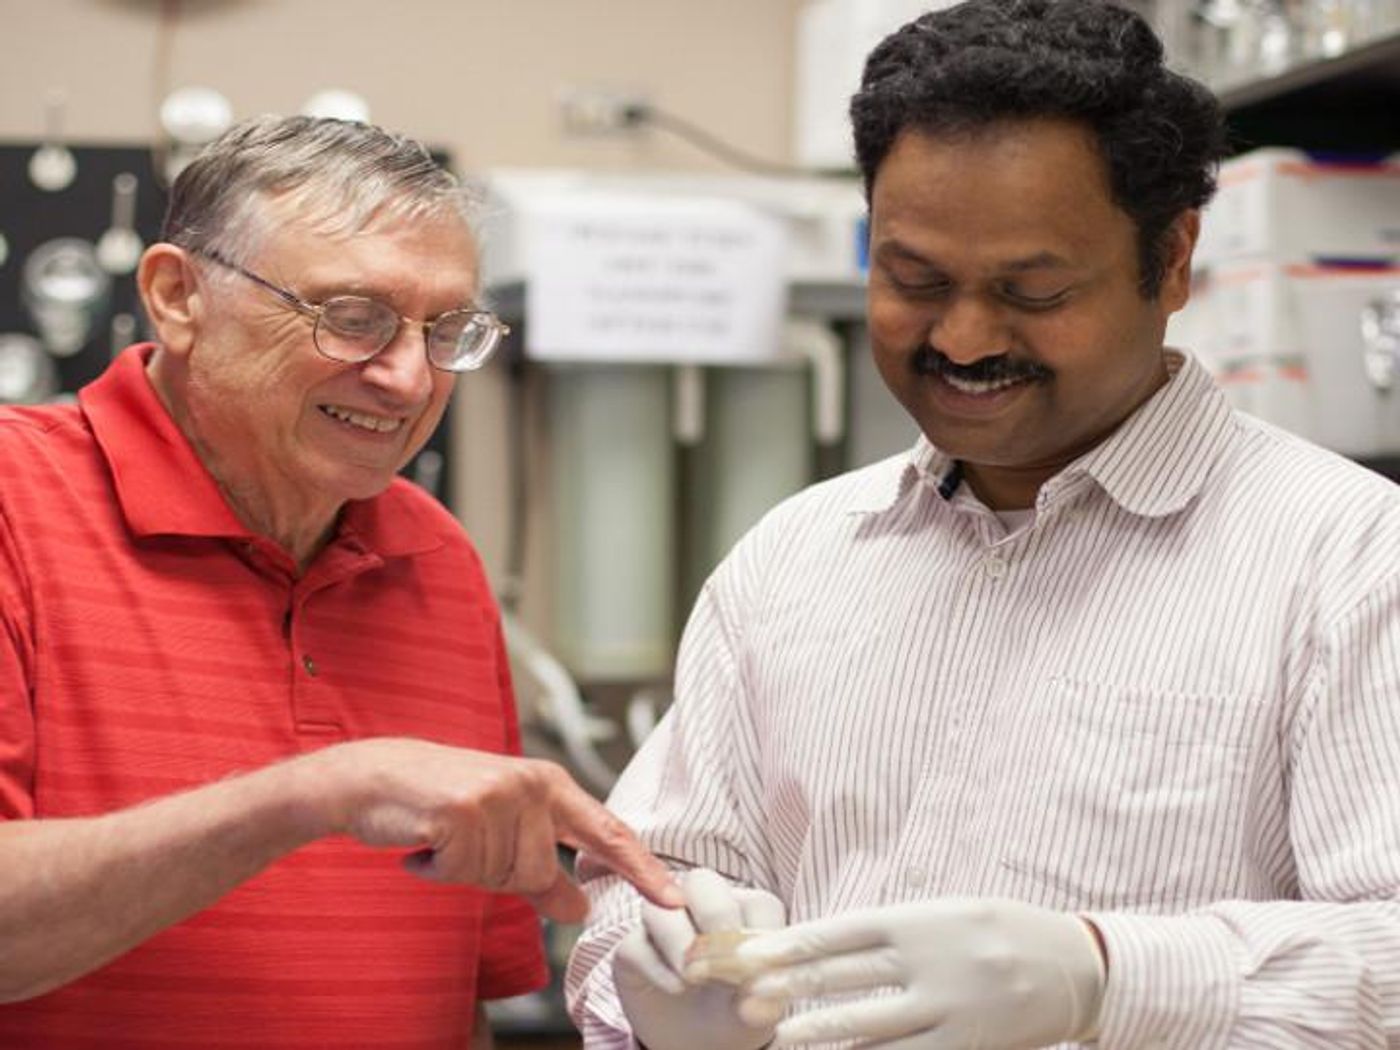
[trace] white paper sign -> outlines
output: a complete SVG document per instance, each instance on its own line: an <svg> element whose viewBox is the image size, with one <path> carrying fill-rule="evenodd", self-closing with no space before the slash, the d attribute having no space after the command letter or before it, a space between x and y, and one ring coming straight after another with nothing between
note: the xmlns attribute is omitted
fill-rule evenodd
<svg viewBox="0 0 1400 1050"><path fill-rule="evenodd" d="M582 192L534 202L525 220L528 279L526 297L526 351L531 357L554 361L748 363L773 359L779 354L780 328L786 307L785 230L780 220L740 201Z"/></svg>

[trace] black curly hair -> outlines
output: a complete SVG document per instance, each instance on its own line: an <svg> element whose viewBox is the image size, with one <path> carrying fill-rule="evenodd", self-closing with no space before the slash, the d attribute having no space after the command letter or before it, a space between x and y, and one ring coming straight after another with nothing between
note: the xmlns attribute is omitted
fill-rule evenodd
<svg viewBox="0 0 1400 1050"><path fill-rule="evenodd" d="M1212 94L1202 85L1165 68L1161 43L1140 15L1102 0L969 0L954 7L928 13L886 38L867 58L860 89L851 102L856 154L869 200L877 172L899 135L908 128L931 134L966 134L1004 121L1043 117L1065 118L1083 123L1095 134L1108 168L1113 198L1137 225L1140 289L1146 298L1156 297L1163 274L1166 231L1183 210L1204 206L1214 193L1216 169L1227 147L1222 111Z"/></svg>

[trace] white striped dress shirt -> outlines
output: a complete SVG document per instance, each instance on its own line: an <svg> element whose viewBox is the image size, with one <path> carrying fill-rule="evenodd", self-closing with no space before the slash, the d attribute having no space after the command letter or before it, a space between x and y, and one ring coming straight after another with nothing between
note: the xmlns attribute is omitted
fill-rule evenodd
<svg viewBox="0 0 1400 1050"><path fill-rule="evenodd" d="M866 907L946 895L1008 897L1091 915L1103 931L1111 966L1098 1043L1102 1048L1400 1047L1400 486L1230 408L1196 361L1171 352L1172 379L1110 437L1042 486L1033 523L1012 536L957 478L955 465L929 446L812 487L770 512L715 572L698 601L680 649L674 706L628 768L609 803L658 853L777 893L795 921ZM636 918L636 894L583 862L595 913L572 958L566 988L589 1048L633 1045L611 983L610 950Z"/></svg>

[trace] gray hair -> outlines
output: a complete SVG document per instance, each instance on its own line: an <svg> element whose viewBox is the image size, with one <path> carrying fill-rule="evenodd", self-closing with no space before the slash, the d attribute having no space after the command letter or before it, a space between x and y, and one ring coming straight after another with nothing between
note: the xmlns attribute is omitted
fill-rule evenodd
<svg viewBox="0 0 1400 1050"><path fill-rule="evenodd" d="M235 263L246 264L273 222L264 204L276 198L295 207L297 223L331 236L354 234L384 216L406 221L453 216L472 229L477 205L472 195L416 141L369 124L327 118L263 116L238 123L216 139L179 173L173 186L160 238L193 251L212 251Z"/></svg>

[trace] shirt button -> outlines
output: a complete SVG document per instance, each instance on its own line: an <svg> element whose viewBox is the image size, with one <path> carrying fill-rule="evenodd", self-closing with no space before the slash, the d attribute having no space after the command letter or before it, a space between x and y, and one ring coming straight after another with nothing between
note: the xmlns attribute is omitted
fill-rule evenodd
<svg viewBox="0 0 1400 1050"><path fill-rule="evenodd" d="M304 669L309 676L315 677L318 673L317 667L312 657L308 654L304 654L302 660Z"/></svg>
<svg viewBox="0 0 1400 1050"><path fill-rule="evenodd" d="M909 867L906 871L905 876L907 884L914 888L922 888L927 882L928 878L927 873L924 868L916 865Z"/></svg>
<svg viewBox="0 0 1400 1050"><path fill-rule="evenodd" d="M984 571L989 578L994 579L1000 579L1005 576L1007 569L1007 564L1005 560L999 556L993 555L988 557L984 560L983 567Z"/></svg>

